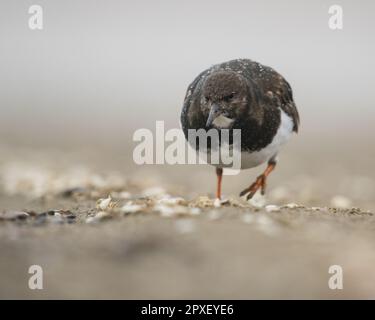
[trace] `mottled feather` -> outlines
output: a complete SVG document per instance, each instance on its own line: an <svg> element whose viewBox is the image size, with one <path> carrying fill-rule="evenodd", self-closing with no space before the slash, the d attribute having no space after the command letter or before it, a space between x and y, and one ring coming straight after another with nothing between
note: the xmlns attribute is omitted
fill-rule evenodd
<svg viewBox="0 0 375 320"><path fill-rule="evenodd" d="M271 111L280 108L293 119L293 131L297 132L299 125L299 115L295 104L293 100L292 90L288 82L277 72L273 69L269 67L248 59L237 59L215 65L199 74L193 82L189 86L185 97L183 109L181 115L181 123L186 136L188 128L193 129L204 128L205 120L199 107L202 97L202 88L206 78L215 71L232 71L242 75L248 80L251 85L254 98L259 106L264 109L265 113L264 117L267 118L267 110ZM252 138L256 138L255 132Z"/></svg>

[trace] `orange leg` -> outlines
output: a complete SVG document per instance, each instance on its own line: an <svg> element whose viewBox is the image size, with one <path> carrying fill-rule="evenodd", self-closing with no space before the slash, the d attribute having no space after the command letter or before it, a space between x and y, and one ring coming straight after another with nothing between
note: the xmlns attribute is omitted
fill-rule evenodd
<svg viewBox="0 0 375 320"><path fill-rule="evenodd" d="M268 176L274 169L276 165L276 161L269 161L266 169L261 175L257 177L256 181L251 185L240 193L240 196L243 196L248 193L247 198L247 200L251 199L258 190L261 189L261 194L264 195L265 193L266 184L266 180Z"/></svg>
<svg viewBox="0 0 375 320"><path fill-rule="evenodd" d="M222 179L223 169L221 168L216 168L217 181L216 198L221 199L221 191Z"/></svg>

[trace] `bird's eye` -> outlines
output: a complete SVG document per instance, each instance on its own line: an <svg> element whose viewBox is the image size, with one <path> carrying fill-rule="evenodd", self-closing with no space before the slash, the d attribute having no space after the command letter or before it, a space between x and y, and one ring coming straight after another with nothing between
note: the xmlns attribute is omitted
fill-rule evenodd
<svg viewBox="0 0 375 320"><path fill-rule="evenodd" d="M232 93L228 95L223 98L224 101L227 102L228 102L234 98L234 93Z"/></svg>

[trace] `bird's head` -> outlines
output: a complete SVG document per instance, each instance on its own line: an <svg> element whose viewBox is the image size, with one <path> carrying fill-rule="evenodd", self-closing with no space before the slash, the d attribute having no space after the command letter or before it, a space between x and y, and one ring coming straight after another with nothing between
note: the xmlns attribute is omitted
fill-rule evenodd
<svg viewBox="0 0 375 320"><path fill-rule="evenodd" d="M203 85L201 106L203 114L206 116L206 128L227 129L232 129L237 119L240 119L246 110L248 103L248 84L245 78L241 74L231 71L217 71L210 74L206 79Z"/></svg>

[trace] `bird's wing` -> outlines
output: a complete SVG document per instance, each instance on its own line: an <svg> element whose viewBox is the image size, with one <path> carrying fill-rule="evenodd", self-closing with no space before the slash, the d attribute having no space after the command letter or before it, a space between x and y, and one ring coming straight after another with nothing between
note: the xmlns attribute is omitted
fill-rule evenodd
<svg viewBox="0 0 375 320"><path fill-rule="evenodd" d="M281 105L280 106L283 111L293 119L293 131L298 132L298 129L300 121L299 114L296 105L293 100L293 97L292 90L288 82L284 79L283 89L282 89L284 93L282 93L280 97L281 101ZM286 91L287 93L284 92Z"/></svg>
<svg viewBox="0 0 375 320"><path fill-rule="evenodd" d="M273 69L267 66L262 65L259 63L251 61L251 63L249 63L247 68L249 71L251 79L256 83L259 89L262 93L261 96L267 97L271 97L274 102L276 102L272 104L281 108L286 114L292 118L294 126L293 127L293 131L298 132L298 129L300 121L298 111L293 99L293 95L291 87L287 81L277 72Z"/></svg>
<svg viewBox="0 0 375 320"><path fill-rule="evenodd" d="M293 95L291 87L287 81L278 73L270 68L269 74L266 78L265 87L265 93L272 92L272 96L277 99L277 104L286 114L292 118L293 122L293 131L298 132L299 123L300 121L298 111L293 99Z"/></svg>

